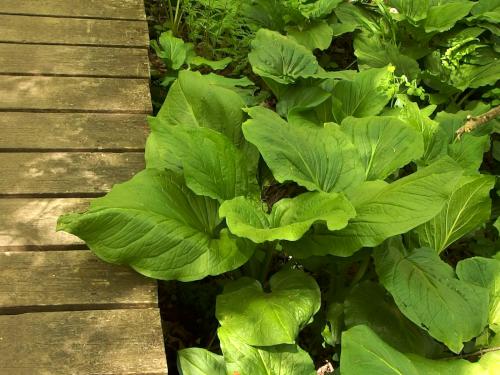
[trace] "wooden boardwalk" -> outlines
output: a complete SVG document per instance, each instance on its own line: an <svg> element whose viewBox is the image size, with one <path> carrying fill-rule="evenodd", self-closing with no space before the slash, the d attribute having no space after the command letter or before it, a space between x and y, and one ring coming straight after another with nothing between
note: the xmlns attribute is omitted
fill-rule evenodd
<svg viewBox="0 0 500 375"><path fill-rule="evenodd" d="M143 152L146 135L146 115L152 110L149 90L148 33L143 0L0 0L0 375L117 374L167 374L160 316L157 306L157 285L127 268L109 265L97 259L77 237L55 232L56 219L63 213L86 209L89 199L105 194L115 183L126 180L143 167Z"/></svg>

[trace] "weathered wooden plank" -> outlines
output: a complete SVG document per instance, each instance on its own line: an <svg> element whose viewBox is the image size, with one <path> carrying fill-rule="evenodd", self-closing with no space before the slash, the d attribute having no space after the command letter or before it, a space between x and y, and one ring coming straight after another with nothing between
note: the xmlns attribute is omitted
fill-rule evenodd
<svg viewBox="0 0 500 375"><path fill-rule="evenodd" d="M64 246L62 247L68 248L83 245L83 241L76 237L67 233L55 231L58 217L63 214L74 212L84 212L88 207L90 199L77 198L37 199L12 198L14 199L0 199L0 251L7 251L13 249L44 249Z"/></svg>
<svg viewBox="0 0 500 375"><path fill-rule="evenodd" d="M20 76L0 76L0 110L47 111L79 111L104 112L149 113L151 109L149 86L147 79L94 78L62 77Z"/></svg>
<svg viewBox="0 0 500 375"><path fill-rule="evenodd" d="M167 373L159 311L155 309L129 309L122 310L34 313L0 316L0 373L16 375L42 375L96 374L104 375L143 374L154 375Z"/></svg>
<svg viewBox="0 0 500 375"><path fill-rule="evenodd" d="M53 311L82 310L139 307L157 307L157 287L156 282L141 275L127 267L114 266L102 261L89 251L85 250L69 251L23 252L0 252L0 313L23 313L29 311Z"/></svg>
<svg viewBox="0 0 500 375"><path fill-rule="evenodd" d="M110 190L114 184L130 179L134 174L144 168L144 155L140 153L81 153L77 152L67 153L0 153L0 172L2 176L0 180L0 195L39 194L46 194L55 195L60 194L73 195L103 193Z"/></svg>
<svg viewBox="0 0 500 375"><path fill-rule="evenodd" d="M19 14L56 16L67 17L109 18L118 19L130 19L145 20L145 15L143 0L80 0L76 1L60 0L2 0L0 3L0 13Z"/></svg>
<svg viewBox="0 0 500 375"><path fill-rule="evenodd" d="M114 149L121 150L140 150L144 148L147 134L146 118L145 114L130 114L52 113L2 112L0 116L0 149L20 150L24 149L59 150L110 150Z"/></svg>
<svg viewBox="0 0 500 375"><path fill-rule="evenodd" d="M42 75L114 77L149 78L149 66L147 50L139 48L96 47L84 46L38 45L3 43L0 47L0 73L15 75L19 74Z"/></svg>
<svg viewBox="0 0 500 375"><path fill-rule="evenodd" d="M58 44L115 46L134 47L141 47L145 48L149 46L148 27L146 21L131 21L69 18L25 16L19 15L0 15L0 42ZM67 3L73 4L73 1Z"/></svg>

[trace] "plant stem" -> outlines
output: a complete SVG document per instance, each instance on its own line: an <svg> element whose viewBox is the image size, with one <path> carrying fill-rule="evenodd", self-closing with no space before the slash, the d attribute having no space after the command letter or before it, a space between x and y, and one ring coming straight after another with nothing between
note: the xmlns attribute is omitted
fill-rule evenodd
<svg viewBox="0 0 500 375"><path fill-rule="evenodd" d="M500 346L496 346L496 347L487 348L478 350L478 351L471 353L454 356L447 357L441 359L446 360L463 359L477 356L481 356L487 353L491 352L500 351Z"/></svg>
<svg viewBox="0 0 500 375"><path fill-rule="evenodd" d="M485 124L499 116L500 116L500 105L491 109L487 112L479 116L474 117L468 116L466 123L456 131L456 139L459 140L464 133L468 133L474 130L480 126Z"/></svg>
<svg viewBox="0 0 500 375"><path fill-rule="evenodd" d="M370 262L370 258L369 256L362 260L362 261L359 268L354 277L351 283L351 287L355 285L362 279L366 272L368 268L368 266Z"/></svg>
<svg viewBox="0 0 500 375"><path fill-rule="evenodd" d="M260 280L263 284L267 278L271 267L275 249L275 243L271 242L268 248L265 249L265 256L262 267L260 276Z"/></svg>

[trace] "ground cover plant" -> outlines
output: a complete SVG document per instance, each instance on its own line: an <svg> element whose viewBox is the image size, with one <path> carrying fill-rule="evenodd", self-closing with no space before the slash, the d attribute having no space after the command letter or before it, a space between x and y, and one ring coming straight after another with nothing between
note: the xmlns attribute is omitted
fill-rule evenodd
<svg viewBox="0 0 500 375"><path fill-rule="evenodd" d="M183 290L193 301L181 300L201 318L192 330L206 330L177 353L178 370L183 375L340 374L494 374L500 372L500 244L499 198L500 152L498 43L500 14L500 1L432 0L406 1L276 0L243 2L234 0L177 1L161 3L169 16L157 26L152 45L163 67L161 81L169 90L158 112L148 120L151 129L146 148L146 168L129 181L115 186L107 196L95 199L86 213L61 216L57 228L80 236L99 257L111 263L126 264L148 277L177 282L163 285L166 294ZM212 15L221 28L217 32L197 19L201 11ZM238 52L225 38L237 28ZM219 17L231 17L226 27Z"/></svg>

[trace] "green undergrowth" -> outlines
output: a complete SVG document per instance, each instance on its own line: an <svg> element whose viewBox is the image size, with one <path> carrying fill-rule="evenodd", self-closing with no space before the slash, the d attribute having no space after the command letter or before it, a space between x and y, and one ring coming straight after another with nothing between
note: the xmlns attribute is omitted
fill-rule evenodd
<svg viewBox="0 0 500 375"><path fill-rule="evenodd" d="M157 110L148 120L151 129L146 148L146 169L93 202L86 213L61 216L57 228L81 237L100 258L111 263L128 265L143 275L162 280L163 317L167 322L167 348L176 354L179 373L186 375L309 375L317 374L492 375L500 372L500 273L499 211L500 139L498 77L500 2L489 0L348 1L334 0L169 0L148 2L151 27L154 81L152 88Z"/></svg>

